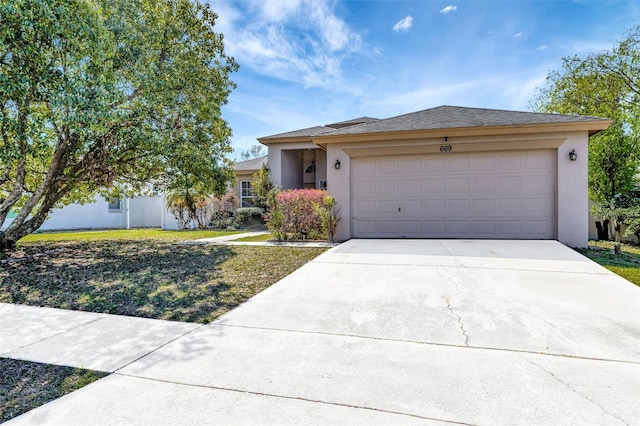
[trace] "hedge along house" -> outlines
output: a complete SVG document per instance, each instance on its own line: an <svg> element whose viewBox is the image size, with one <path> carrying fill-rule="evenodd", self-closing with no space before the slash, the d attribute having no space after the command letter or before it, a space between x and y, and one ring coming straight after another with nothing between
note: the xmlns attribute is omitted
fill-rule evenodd
<svg viewBox="0 0 640 426"><path fill-rule="evenodd" d="M337 239L362 238L472 238L495 239L555 239L572 247L586 247L588 240L587 158L589 136L607 128L612 120L583 116L550 114L444 106L380 120L368 117L259 138L267 147L273 182L287 188L306 187L305 175L310 164L315 164L314 187L325 187L340 205L341 220L338 225Z"/></svg>

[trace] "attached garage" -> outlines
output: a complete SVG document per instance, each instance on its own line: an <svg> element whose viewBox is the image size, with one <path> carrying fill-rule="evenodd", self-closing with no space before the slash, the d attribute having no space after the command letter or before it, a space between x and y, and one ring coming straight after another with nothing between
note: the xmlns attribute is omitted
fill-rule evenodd
<svg viewBox="0 0 640 426"><path fill-rule="evenodd" d="M588 215L587 174L589 136L607 128L612 120L594 117L447 106L442 106L384 119L366 117L264 137L258 140L269 147L269 163L275 183L286 186L290 165L282 161L283 153L295 149L321 149L326 151L326 188L336 201L340 212L336 239L365 238L460 238L489 239L555 239L571 247L585 247L588 242Z"/></svg>
<svg viewBox="0 0 640 426"><path fill-rule="evenodd" d="M467 153L443 153L423 155L355 158L351 163L351 209L353 236L359 238L481 238L556 239L556 168L557 156L553 150L518 151Z"/></svg>

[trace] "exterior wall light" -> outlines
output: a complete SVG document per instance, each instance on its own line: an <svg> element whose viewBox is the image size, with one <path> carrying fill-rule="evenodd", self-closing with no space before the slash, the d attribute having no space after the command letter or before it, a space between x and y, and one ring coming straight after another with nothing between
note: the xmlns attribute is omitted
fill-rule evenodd
<svg viewBox="0 0 640 426"><path fill-rule="evenodd" d="M338 170L340 169L341 165L340 160L338 159L336 159L336 161L334 165L335 169Z"/></svg>
<svg viewBox="0 0 640 426"><path fill-rule="evenodd" d="M576 161L577 159L577 154L574 148L569 154L569 157L571 161Z"/></svg>

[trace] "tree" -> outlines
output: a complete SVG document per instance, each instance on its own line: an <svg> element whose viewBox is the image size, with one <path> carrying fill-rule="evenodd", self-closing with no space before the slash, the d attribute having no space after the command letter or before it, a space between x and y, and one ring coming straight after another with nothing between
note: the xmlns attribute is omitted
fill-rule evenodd
<svg viewBox="0 0 640 426"><path fill-rule="evenodd" d="M640 162L640 25L628 32L627 37L611 50L583 57L575 56L562 58L562 70L551 72L547 77L546 86L538 90L533 106L537 111L598 116L611 118L613 122L609 129L592 136L589 145L589 194L599 212L608 211L607 217L613 219L616 232L616 242L620 239L619 230L623 217L614 213L618 209L627 207L620 204L634 188L634 176L638 173Z"/></svg>
<svg viewBox="0 0 640 426"><path fill-rule="evenodd" d="M52 208L76 202L86 202L97 194L135 194L152 182L156 189L168 191L189 188L215 193L224 193L225 182L233 177L231 165L224 155L231 152L230 139L231 131L221 116L220 109L235 86L228 76L239 68L233 59L225 55L222 35L214 31L216 15L208 6L192 0L13 0L0 4L0 162L0 226L11 210L18 213L1 238L15 241L36 230L43 222Z"/></svg>
<svg viewBox="0 0 640 426"><path fill-rule="evenodd" d="M262 157L265 155L265 149L263 145L253 145L249 150L243 151L240 155L241 161L245 161Z"/></svg>
<svg viewBox="0 0 640 426"><path fill-rule="evenodd" d="M251 184L253 191L253 203L255 207L259 207L266 211L268 208L268 200L270 191L274 190L274 185L271 180L270 175L270 170L267 164L263 164L261 168L254 174Z"/></svg>

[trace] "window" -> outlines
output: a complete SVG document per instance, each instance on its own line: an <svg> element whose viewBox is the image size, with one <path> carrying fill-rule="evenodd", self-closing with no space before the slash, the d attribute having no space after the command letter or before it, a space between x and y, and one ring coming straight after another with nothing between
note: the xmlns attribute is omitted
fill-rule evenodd
<svg viewBox="0 0 640 426"><path fill-rule="evenodd" d="M310 165L305 169L305 174L315 174L316 170L316 166L314 161L312 161Z"/></svg>
<svg viewBox="0 0 640 426"><path fill-rule="evenodd" d="M254 195L253 190L251 185L251 181L240 181L240 203L241 207L253 207L253 199Z"/></svg>
<svg viewBox="0 0 640 426"><path fill-rule="evenodd" d="M121 199L115 198L110 198L108 201L108 210L111 211L121 211Z"/></svg>

